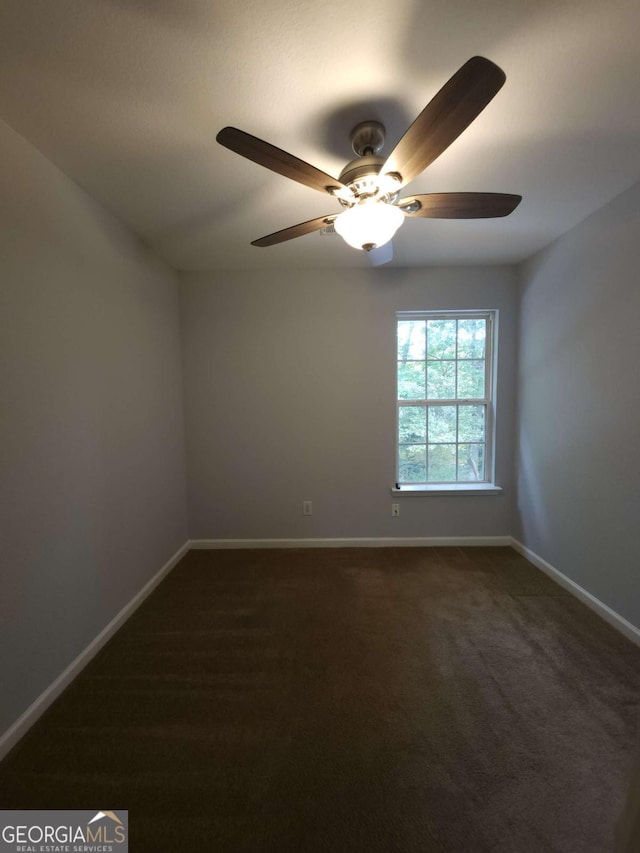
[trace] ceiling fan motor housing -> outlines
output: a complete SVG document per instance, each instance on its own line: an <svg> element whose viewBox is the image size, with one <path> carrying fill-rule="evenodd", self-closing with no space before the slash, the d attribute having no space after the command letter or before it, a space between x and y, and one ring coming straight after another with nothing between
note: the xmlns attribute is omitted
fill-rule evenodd
<svg viewBox="0 0 640 853"><path fill-rule="evenodd" d="M372 154L359 157L351 161L344 167L339 176L339 181L344 184L354 189L353 185L364 182L369 178L370 180L375 179L381 170L385 159L377 155Z"/></svg>
<svg viewBox="0 0 640 853"><path fill-rule="evenodd" d="M339 175L339 181L350 189L354 195L356 202L368 197L375 198L388 203L393 203L399 194L392 176L385 175L382 180L378 177L385 162L384 158L374 154L369 154L357 158L347 164ZM344 200L338 196L338 201L344 206L351 206L353 201Z"/></svg>

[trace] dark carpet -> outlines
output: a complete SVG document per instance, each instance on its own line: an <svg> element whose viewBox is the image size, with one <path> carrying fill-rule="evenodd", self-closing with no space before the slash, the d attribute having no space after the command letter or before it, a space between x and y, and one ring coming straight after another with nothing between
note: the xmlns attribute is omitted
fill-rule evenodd
<svg viewBox="0 0 640 853"><path fill-rule="evenodd" d="M0 766L0 806L7 808L129 809L131 851L172 851L403 853L609 853L631 763L640 703L640 651L510 548L388 549L191 551Z"/></svg>

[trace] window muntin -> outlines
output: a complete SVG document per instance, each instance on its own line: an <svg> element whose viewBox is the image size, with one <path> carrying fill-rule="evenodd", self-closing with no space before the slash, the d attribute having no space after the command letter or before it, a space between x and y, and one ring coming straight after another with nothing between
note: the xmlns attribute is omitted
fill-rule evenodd
<svg viewBox="0 0 640 853"><path fill-rule="evenodd" d="M486 483L492 481L493 411L492 395L493 381L493 344L495 312L402 312L397 318L397 482L401 485L416 485Z"/></svg>

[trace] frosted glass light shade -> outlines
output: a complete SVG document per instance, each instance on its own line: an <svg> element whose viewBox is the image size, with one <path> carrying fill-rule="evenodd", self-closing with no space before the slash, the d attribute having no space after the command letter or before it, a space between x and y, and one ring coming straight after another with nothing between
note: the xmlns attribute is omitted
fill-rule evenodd
<svg viewBox="0 0 640 853"><path fill-rule="evenodd" d="M400 209L385 202L369 199L358 204L344 211L334 221L334 227L336 231L348 244L357 249L368 249L384 245L391 239L404 220L404 215Z"/></svg>

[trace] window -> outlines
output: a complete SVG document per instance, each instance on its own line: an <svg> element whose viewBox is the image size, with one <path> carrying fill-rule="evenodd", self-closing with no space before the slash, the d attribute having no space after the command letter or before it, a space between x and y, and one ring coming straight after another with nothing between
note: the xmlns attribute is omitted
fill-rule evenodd
<svg viewBox="0 0 640 853"><path fill-rule="evenodd" d="M402 312L397 315L397 481L398 486L431 487L435 484L490 484L493 480L493 359L496 312Z"/></svg>

